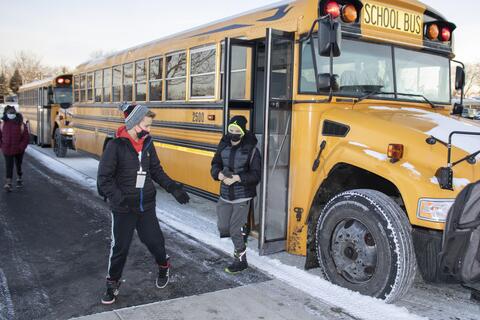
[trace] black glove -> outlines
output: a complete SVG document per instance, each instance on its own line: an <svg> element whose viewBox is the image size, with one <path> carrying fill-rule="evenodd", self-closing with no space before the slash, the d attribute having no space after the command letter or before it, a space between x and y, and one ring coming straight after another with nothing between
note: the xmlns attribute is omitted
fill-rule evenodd
<svg viewBox="0 0 480 320"><path fill-rule="evenodd" d="M222 174L227 178L232 178L234 173L229 169L231 168L226 167L222 170Z"/></svg>
<svg viewBox="0 0 480 320"><path fill-rule="evenodd" d="M183 186L182 184L178 183L175 182L175 184L172 189L172 191L171 193L180 204L184 204L188 203L190 199L187 193L184 191Z"/></svg>

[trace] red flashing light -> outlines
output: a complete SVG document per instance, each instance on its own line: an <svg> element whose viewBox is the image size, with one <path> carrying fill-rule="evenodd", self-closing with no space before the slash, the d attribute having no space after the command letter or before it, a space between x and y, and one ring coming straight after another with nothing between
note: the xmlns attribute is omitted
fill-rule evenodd
<svg viewBox="0 0 480 320"><path fill-rule="evenodd" d="M445 27L443 29L442 27L441 33L441 37L442 41L444 41L445 42L450 40L451 36L451 32L449 28Z"/></svg>
<svg viewBox="0 0 480 320"><path fill-rule="evenodd" d="M63 84L64 83L64 79L62 78L58 78L57 81L58 84Z"/></svg>
<svg viewBox="0 0 480 320"><path fill-rule="evenodd" d="M329 1L325 6L325 14L327 14L331 15L334 19L340 16L341 13L340 6L337 2L333 1Z"/></svg>

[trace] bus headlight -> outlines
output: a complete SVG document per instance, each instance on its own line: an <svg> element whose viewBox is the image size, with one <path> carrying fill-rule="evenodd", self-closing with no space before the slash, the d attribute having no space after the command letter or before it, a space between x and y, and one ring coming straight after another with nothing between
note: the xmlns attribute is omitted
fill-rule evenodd
<svg viewBox="0 0 480 320"><path fill-rule="evenodd" d="M449 211L454 202L454 199L420 199L418 205L417 213L417 217L422 220L437 222L445 222Z"/></svg>
<svg viewBox="0 0 480 320"><path fill-rule="evenodd" d="M74 129L72 128L62 128L61 131L62 134L67 135L73 135L74 133Z"/></svg>

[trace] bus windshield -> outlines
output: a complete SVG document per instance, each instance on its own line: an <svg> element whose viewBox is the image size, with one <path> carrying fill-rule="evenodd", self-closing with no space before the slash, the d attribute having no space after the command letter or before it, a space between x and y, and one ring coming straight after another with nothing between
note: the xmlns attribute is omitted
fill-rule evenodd
<svg viewBox="0 0 480 320"><path fill-rule="evenodd" d="M430 100L436 102L449 103L450 96L449 77L449 62L447 58L421 52L397 48L387 45L383 45L344 39L342 43L342 52L340 56L334 59L334 74L338 75L339 90L335 95L340 95L360 97L372 92L387 92L391 94L384 94L384 98L394 98L395 85L398 93L425 95ZM316 93L315 78L310 43L304 42L302 48L302 63L300 83L300 93ZM329 58L320 56L316 53L318 73L329 73ZM408 99L422 100L422 97L408 97ZM318 41L314 40L316 51ZM394 63L396 68L394 77Z"/></svg>
<svg viewBox="0 0 480 320"><path fill-rule="evenodd" d="M71 87L66 87L62 88L58 87L54 89L54 101L56 104L67 103L72 103L72 91Z"/></svg>

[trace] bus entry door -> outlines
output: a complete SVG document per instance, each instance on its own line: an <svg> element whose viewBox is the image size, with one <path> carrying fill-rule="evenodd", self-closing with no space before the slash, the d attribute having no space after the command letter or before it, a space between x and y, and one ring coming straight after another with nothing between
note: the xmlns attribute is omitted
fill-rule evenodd
<svg viewBox="0 0 480 320"><path fill-rule="evenodd" d="M286 250L288 210L288 197L291 123L292 119L292 101L294 38L294 33L280 31L267 28L265 55L265 67L264 98L265 112L264 121L262 179L260 196L260 207L259 254L264 255Z"/></svg>

